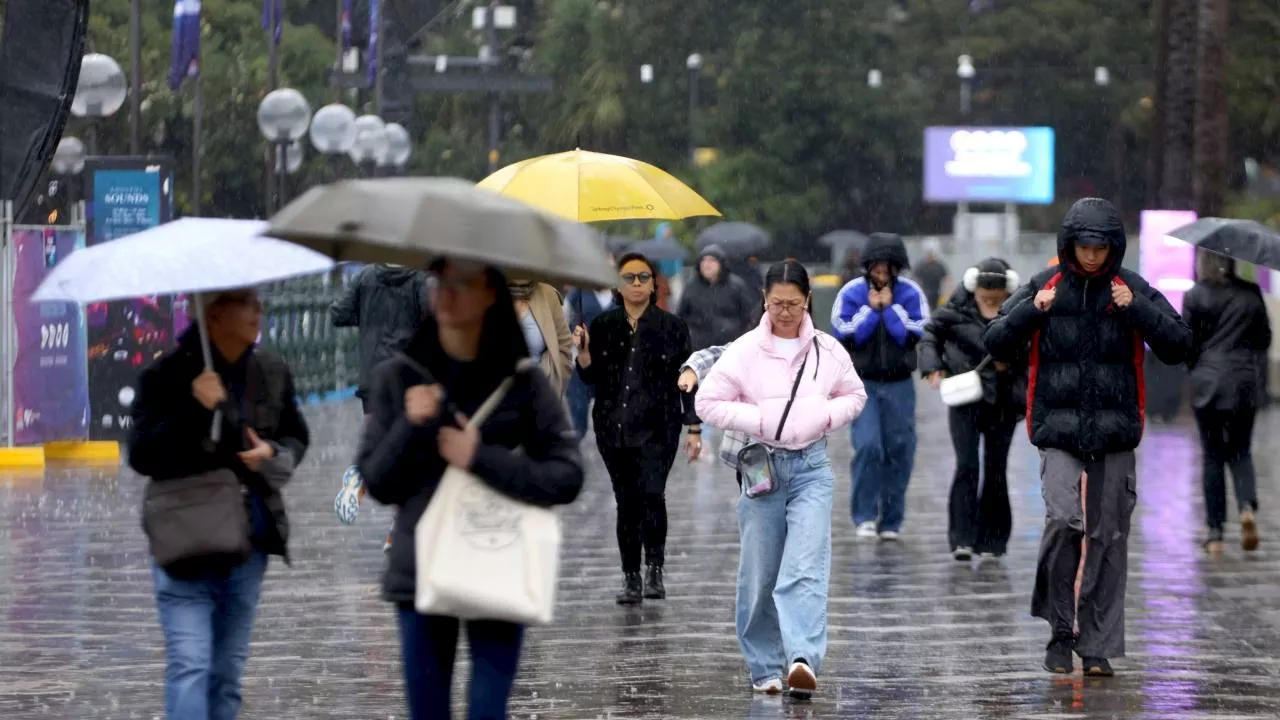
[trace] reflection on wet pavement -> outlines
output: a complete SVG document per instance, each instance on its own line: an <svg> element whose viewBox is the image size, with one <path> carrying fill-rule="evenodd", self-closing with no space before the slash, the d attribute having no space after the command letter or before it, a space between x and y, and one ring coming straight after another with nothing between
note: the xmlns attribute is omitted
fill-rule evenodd
<svg viewBox="0 0 1280 720"><path fill-rule="evenodd" d="M728 472L711 464L678 465L669 483L668 600L626 610L612 604L619 578L610 487L592 447L588 489L569 513L557 625L531 631L511 709L514 718L1058 718L1280 718L1280 564L1273 542L1246 558L1231 535L1227 557L1213 561L1202 555L1198 449L1189 423L1150 426L1142 453L1128 598L1129 658L1116 664L1121 676L1110 680L1050 676L1039 669L1048 627L1027 614L1043 508L1037 479L1038 457L1020 433L1010 466L1016 529L1006 558L964 566L946 555L946 501L952 462L943 408L922 390L919 414L922 440L910 494L905 542L892 546L854 542L848 516L848 440L843 434L832 439L838 474L829 653L819 695L809 704L750 696L732 625L737 551L734 480ZM161 718L162 653L138 511L142 482L129 472L51 469L44 475L0 478L0 718ZM356 527L340 527L332 517L332 498L349 457L359 409L346 405L311 410L316 447L288 494L294 530L292 569L276 563L269 574L246 678L244 718L404 718L393 615L376 593L389 510L366 506ZM1262 416L1257 430L1263 531L1277 532L1266 505L1278 481L1269 469L1280 450L1267 442L1280 424L1280 412Z"/></svg>

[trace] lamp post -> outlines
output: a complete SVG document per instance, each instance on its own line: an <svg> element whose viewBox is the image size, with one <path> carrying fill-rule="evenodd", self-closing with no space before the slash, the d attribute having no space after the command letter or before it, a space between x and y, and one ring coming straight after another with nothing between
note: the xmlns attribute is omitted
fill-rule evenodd
<svg viewBox="0 0 1280 720"><path fill-rule="evenodd" d="M345 105L338 103L333 103L320 108L313 116L310 127L310 137L313 147L326 158L327 180L336 179L336 172L333 166L333 161L336 156L350 153L356 139L355 113Z"/></svg>
<svg viewBox="0 0 1280 720"><path fill-rule="evenodd" d="M87 153L84 143L76 137L70 136L64 136L59 142L52 159L51 165L54 173L62 178L66 189L67 203L71 212L70 224L77 224L79 216L73 178L83 171Z"/></svg>
<svg viewBox="0 0 1280 720"><path fill-rule="evenodd" d="M301 169L305 156L303 143L298 139L283 147L285 152L275 157L275 171L279 186L278 205L282 208L288 201L287 175L294 175ZM283 168L280 160L284 159Z"/></svg>
<svg viewBox="0 0 1280 720"><path fill-rule="evenodd" d="M971 112L972 81L976 74L971 55L963 54L958 57L957 75L960 80L960 107L961 115L967 118Z"/></svg>
<svg viewBox="0 0 1280 720"><path fill-rule="evenodd" d="M503 5L497 0L491 0L486 6L481 6L473 8L473 29L485 31L485 43L480 50L480 59L483 73L494 73L502 63L502 50L498 31L516 28L517 10L514 5ZM500 96L496 93L491 92L489 98L488 118L489 148L489 173L496 172L500 158L501 118Z"/></svg>
<svg viewBox="0 0 1280 720"><path fill-rule="evenodd" d="M686 64L689 71L689 88L690 94L689 101L690 105L689 114L689 158L691 167L696 165L698 116L699 106L700 77L703 64L703 56L697 52L688 56Z"/></svg>
<svg viewBox="0 0 1280 720"><path fill-rule="evenodd" d="M362 172L374 177L379 160L386 155L388 148L388 142L385 122L376 115L364 115L357 118L354 123L355 140L348 154L351 159L360 167Z"/></svg>
<svg viewBox="0 0 1280 720"><path fill-rule="evenodd" d="M652 83L654 79L654 67L650 64L643 64L640 69L640 79L643 84L647 85Z"/></svg>
<svg viewBox="0 0 1280 720"><path fill-rule="evenodd" d="M412 153L412 140L407 130L401 125L397 123L389 123L383 128L386 141L386 151L378 158L377 163L380 168L392 168L398 173L403 171Z"/></svg>
<svg viewBox="0 0 1280 720"><path fill-rule="evenodd" d="M260 131L271 147L273 160L268 167L288 167L287 146L301 139L306 134L311 122L311 108L304 96L293 88L280 88L269 93L258 106L257 119ZM266 210L268 215L283 206L285 191L284 173L272 173L277 175L277 187L272 189L269 182L266 191Z"/></svg>
<svg viewBox="0 0 1280 720"><path fill-rule="evenodd" d="M878 69L872 69L868 71L867 78L867 84L869 88L878 89L882 87L883 81L882 71Z"/></svg>
<svg viewBox="0 0 1280 720"><path fill-rule="evenodd" d="M126 77L118 62L106 55L90 52L82 58L81 70L75 95L72 102L71 111L77 117L89 119L87 151L89 155L97 155L96 129L95 124L98 119L112 116L120 110L128 96L129 89Z"/></svg>

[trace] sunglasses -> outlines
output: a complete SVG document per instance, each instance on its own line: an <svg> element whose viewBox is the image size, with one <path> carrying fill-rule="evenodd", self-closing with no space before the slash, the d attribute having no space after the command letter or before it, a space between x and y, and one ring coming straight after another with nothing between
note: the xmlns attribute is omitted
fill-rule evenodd
<svg viewBox="0 0 1280 720"><path fill-rule="evenodd" d="M624 273L619 277L627 284L636 284L637 282L642 285L649 283L653 278L653 274L646 272L642 272L640 273Z"/></svg>

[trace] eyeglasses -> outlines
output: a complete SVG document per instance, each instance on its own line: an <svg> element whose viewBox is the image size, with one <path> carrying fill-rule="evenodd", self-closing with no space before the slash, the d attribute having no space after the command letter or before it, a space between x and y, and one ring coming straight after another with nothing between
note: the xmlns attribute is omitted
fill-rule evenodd
<svg viewBox="0 0 1280 720"><path fill-rule="evenodd" d="M767 299L766 304L767 308L771 311L782 313L794 313L804 309L807 301L801 300L789 300L785 301L776 299Z"/></svg>
<svg viewBox="0 0 1280 720"><path fill-rule="evenodd" d="M639 273L624 273L620 275L621 280L627 284L637 284L637 282L641 285L648 284L653 278L653 274L646 272Z"/></svg>

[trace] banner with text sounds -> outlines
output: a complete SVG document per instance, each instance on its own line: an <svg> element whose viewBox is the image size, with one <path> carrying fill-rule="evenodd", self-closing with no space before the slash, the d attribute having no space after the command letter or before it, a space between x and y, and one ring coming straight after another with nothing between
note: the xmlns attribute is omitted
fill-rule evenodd
<svg viewBox="0 0 1280 720"><path fill-rule="evenodd" d="M63 440L85 440L88 436L89 413L85 329L82 309L75 303L31 303L29 298L52 268L85 242L81 232L64 228L43 227L39 228L15 228L13 235L15 264L12 303L17 339L13 372L15 441L17 445L34 445Z"/></svg>

